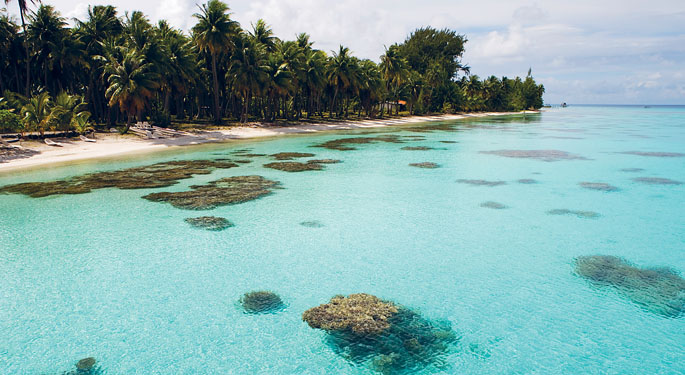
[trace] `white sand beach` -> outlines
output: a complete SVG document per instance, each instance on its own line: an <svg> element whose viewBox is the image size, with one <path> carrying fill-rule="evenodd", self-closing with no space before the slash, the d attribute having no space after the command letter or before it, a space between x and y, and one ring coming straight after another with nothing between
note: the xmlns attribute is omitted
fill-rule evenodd
<svg viewBox="0 0 685 375"><path fill-rule="evenodd" d="M85 142L75 138L58 140L64 147L53 147L37 141L22 141L23 155L0 155L0 173L57 164L138 153L159 151L171 148L218 142L229 142L233 140L276 136L302 133L384 127L396 125L472 118L518 114L518 112L487 112L483 113L427 116L415 116L374 120L348 121L321 123L301 123L294 125L274 125L258 123L215 130L196 131L190 136L147 140L134 135L126 135L98 133L96 143Z"/></svg>

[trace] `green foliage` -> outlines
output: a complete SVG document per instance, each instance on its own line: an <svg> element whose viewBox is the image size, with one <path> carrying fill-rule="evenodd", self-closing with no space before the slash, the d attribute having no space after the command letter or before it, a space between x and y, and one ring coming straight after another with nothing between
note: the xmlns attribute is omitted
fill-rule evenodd
<svg viewBox="0 0 685 375"><path fill-rule="evenodd" d="M171 124L171 116L168 112L163 109L159 103L153 103L150 113L150 120L152 124L163 127L169 127Z"/></svg>
<svg viewBox="0 0 685 375"><path fill-rule="evenodd" d="M23 125L19 116L12 112L6 109L0 109L0 133L15 132L23 132Z"/></svg>
<svg viewBox="0 0 685 375"><path fill-rule="evenodd" d="M38 95L31 98L26 105L22 108L23 120L25 129L32 131L39 131L43 136L52 120L51 101L48 92L43 92Z"/></svg>
<svg viewBox="0 0 685 375"><path fill-rule="evenodd" d="M426 27L415 30L401 43L390 45L377 62L360 59L344 46L328 53L317 49L307 33L298 34L294 40L279 39L264 20L258 19L247 32L231 16L229 7L221 0L209 0L193 15L197 22L189 35L162 20L154 24L141 12L133 12L120 16L114 6L91 6L84 20L75 20L72 28L53 6L39 5L35 12L22 11L28 21L25 32L7 14L0 14L0 89L5 99L2 105L23 118L28 99L16 93L31 94L46 92L55 100L55 113L47 124L40 125L31 119L31 126L37 130L51 128L66 130L77 126L76 113L60 104L60 96L63 91L84 105L94 123L108 123L109 127L151 117L155 123L167 124L170 117L203 119L211 116L218 124L225 118L271 121L279 119L296 120L304 116L347 117L351 115L383 116L389 107L386 103L404 101L409 112L413 114L470 111L508 111L541 107L544 87L536 82L530 73L524 78L489 77L483 80L469 76L469 68L462 63L467 37L452 30Z"/></svg>

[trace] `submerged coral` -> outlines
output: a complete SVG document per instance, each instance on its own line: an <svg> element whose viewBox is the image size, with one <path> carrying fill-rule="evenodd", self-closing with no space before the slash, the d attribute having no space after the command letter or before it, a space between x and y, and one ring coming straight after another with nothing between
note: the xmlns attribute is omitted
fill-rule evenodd
<svg viewBox="0 0 685 375"><path fill-rule="evenodd" d="M391 374L400 373L413 373L429 366L444 367L444 357L452 344L459 340L449 321L432 321L405 307L367 294L353 294L348 296L334 296L329 303L305 311L302 317L311 327L325 330L328 334L327 342L335 352L353 362L366 364L378 372Z"/></svg>
<svg viewBox="0 0 685 375"><path fill-rule="evenodd" d="M275 189L280 188L280 182L266 179L260 176L236 176L213 181L205 185L194 185L189 187L193 190L180 192L164 192L149 194L142 198L155 202L167 202L178 208L193 210L199 210L212 209L219 206L237 204L256 199L269 194Z"/></svg>
<svg viewBox="0 0 685 375"><path fill-rule="evenodd" d="M640 172L645 170L641 168L625 168L620 170L622 172L630 172L628 173L636 172Z"/></svg>
<svg viewBox="0 0 685 375"><path fill-rule="evenodd" d="M607 183L597 182L583 182L579 183L580 186L586 189L602 191L607 192L612 192L619 191L620 189L614 186Z"/></svg>
<svg viewBox="0 0 685 375"><path fill-rule="evenodd" d="M419 163L410 163L409 166L421 168L432 169L441 167L439 165L439 164L431 162L421 162Z"/></svg>
<svg viewBox="0 0 685 375"><path fill-rule="evenodd" d="M464 184L468 184L478 186L487 186L492 187L497 186L504 185L507 183L504 181L493 181L474 179L460 179L456 181L456 182Z"/></svg>
<svg viewBox="0 0 685 375"><path fill-rule="evenodd" d="M600 214L592 211L568 210L570 209L554 209L546 212L550 215L574 215L580 218L584 218L591 219L597 218L601 216Z"/></svg>
<svg viewBox="0 0 685 375"><path fill-rule="evenodd" d="M336 296L332 298L328 304L324 304L310 309L303 313L302 318L305 321L313 328L323 329L327 331L343 331L348 330L357 335L378 334L389 328L388 318L398 311L396 306L391 302L384 301L372 295L360 293L347 296Z"/></svg>
<svg viewBox="0 0 685 375"><path fill-rule="evenodd" d="M534 179L520 179L516 181L522 184L534 184L538 183L538 181Z"/></svg>
<svg viewBox="0 0 685 375"><path fill-rule="evenodd" d="M98 366L96 366L96 359L92 357L88 357L80 360L75 365L76 369L61 373L64 375L99 375L103 373L101 368Z"/></svg>
<svg viewBox="0 0 685 375"><path fill-rule="evenodd" d="M270 291L253 291L244 294L240 299L240 303L246 313L253 314L266 313L270 313L282 310L285 306L285 305L279 295Z"/></svg>
<svg viewBox="0 0 685 375"><path fill-rule="evenodd" d="M194 175L211 173L215 169L224 169L238 167L235 163L227 161L205 160L186 160L182 161L170 161L146 166L106 172L100 172L73 177L68 179L44 182L34 182L9 185L0 188L0 193L17 193L26 195L36 198L64 194L84 194L93 190L105 188L136 189L167 187L175 184L180 180L190 178Z"/></svg>
<svg viewBox="0 0 685 375"><path fill-rule="evenodd" d="M211 231L221 231L228 228L234 226L231 222L226 219L221 217L207 216L201 216L203 217L188 218L184 219L185 222L196 228L205 229Z"/></svg>
<svg viewBox="0 0 685 375"><path fill-rule="evenodd" d="M276 162L265 164L264 163L264 167L288 172L297 172L317 170L323 170L324 168L323 164L335 164L340 162L340 160L330 159L314 159L306 162Z"/></svg>
<svg viewBox="0 0 685 375"><path fill-rule="evenodd" d="M312 228L321 228L325 225L318 221L303 221L305 222L301 222L300 225L305 227Z"/></svg>
<svg viewBox="0 0 685 375"><path fill-rule="evenodd" d="M454 132L458 130L457 123L451 122L439 122L437 123L423 124L411 127L405 128L406 131L421 133L430 133L436 131Z"/></svg>
<svg viewBox="0 0 685 375"><path fill-rule="evenodd" d="M685 157L685 153L669 152L651 152L631 151L627 151L625 152L620 152L621 154L625 154L641 156L650 157Z"/></svg>
<svg viewBox="0 0 685 375"><path fill-rule="evenodd" d="M324 169L323 165L317 163L313 163L307 162L308 163L292 162L274 162L272 163L264 164L264 167L283 171L288 172L297 172L318 170L322 170Z"/></svg>
<svg viewBox="0 0 685 375"><path fill-rule="evenodd" d="M93 368L95 366L96 362L95 358L91 357L87 357L78 361L76 365L77 369L82 370L89 370Z"/></svg>
<svg viewBox="0 0 685 375"><path fill-rule="evenodd" d="M319 147L342 151L350 151L358 149L351 145L370 144L381 142L392 143L405 143L398 135L382 135L375 137L359 137L345 138L328 141L311 147Z"/></svg>
<svg viewBox="0 0 685 375"><path fill-rule="evenodd" d="M457 141L443 140L439 142L447 144L453 144L458 143Z"/></svg>
<svg viewBox="0 0 685 375"><path fill-rule="evenodd" d="M243 157L245 157L254 158L267 156L266 154L252 153L246 153L244 154L236 154L236 156Z"/></svg>
<svg viewBox="0 0 685 375"><path fill-rule="evenodd" d="M679 276L677 272L669 268L640 268L620 257L603 255L579 256L575 261L575 273L600 287L614 287L620 294L651 312L667 317L677 318L685 312L685 279Z"/></svg>
<svg viewBox="0 0 685 375"><path fill-rule="evenodd" d="M504 209L508 208L507 206L501 203L496 202L492 201L488 201L480 204L480 207L486 208L497 209Z"/></svg>
<svg viewBox="0 0 685 375"><path fill-rule="evenodd" d="M402 147L401 150L414 151L422 151L433 150L434 148L426 146L405 146L407 147Z"/></svg>
<svg viewBox="0 0 685 375"><path fill-rule="evenodd" d="M341 162L341 160L333 159L314 159L307 161L307 163L324 164L336 164Z"/></svg>
<svg viewBox="0 0 685 375"><path fill-rule="evenodd" d="M515 158L526 158L539 160L547 162L552 162L564 160L588 160L587 158L560 150L495 150L491 151L479 151L483 154L490 154L504 157Z"/></svg>
<svg viewBox="0 0 685 375"><path fill-rule="evenodd" d="M272 154L269 156L277 160L291 160L295 158L300 158L311 157L315 156L314 154L310 153L288 152L280 152L282 153Z"/></svg>
<svg viewBox="0 0 685 375"><path fill-rule="evenodd" d="M634 181L647 184L666 185L682 185L683 183L679 181L669 179L665 178L649 177L640 177L636 178L633 178L633 182Z"/></svg>

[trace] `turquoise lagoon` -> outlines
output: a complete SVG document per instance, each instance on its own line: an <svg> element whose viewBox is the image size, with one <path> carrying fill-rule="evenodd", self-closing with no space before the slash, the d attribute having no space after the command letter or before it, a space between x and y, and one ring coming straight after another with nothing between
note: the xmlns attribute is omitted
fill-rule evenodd
<svg viewBox="0 0 685 375"><path fill-rule="evenodd" d="M96 357L100 374L373 374L372 365L351 361L333 350L323 331L313 329L300 319L302 312L339 294L370 293L414 309L430 320L448 320L460 339L443 352L437 363L410 369L405 373L493 374L685 374L685 316L665 316L611 288L594 286L574 273L574 258L585 255L618 255L641 267L668 267L685 273L685 185L641 183L633 178L654 177L685 182L685 157L660 157L642 152L685 153L685 107L568 107L533 115L456 121L452 123L407 125L368 131L351 131L183 148L168 152L0 175L0 185L31 181L48 181L86 173L140 166L168 160L234 158L232 151L248 148L251 153L306 152L343 161L319 171L291 173L261 167L272 158L254 158L252 163L183 180L171 187L139 190L101 189L85 194L34 198L13 194L0 195L0 374L59 374L74 370L79 358ZM190 186L236 175L259 175L281 182L283 188L259 199L206 211L190 211L140 198L153 192L186 190ZM277 314L243 314L237 302L245 292L264 289L276 291L288 306ZM359 144L353 152L310 147L333 139L381 135L420 136L401 143ZM561 150L583 158L550 161L481 152L499 150ZM184 218L209 215L225 217L236 225L221 232L201 231L186 224ZM606 183L618 188L617 192L582 188L580 182ZM598 217L548 214L555 209L596 212ZM460 183L456 180L505 181L497 186ZM439 169L409 167L409 163L437 162ZM505 209L482 207L483 202L499 202ZM407 146L429 146L430 150L401 150ZM322 224L317 227L299 225L310 220Z"/></svg>

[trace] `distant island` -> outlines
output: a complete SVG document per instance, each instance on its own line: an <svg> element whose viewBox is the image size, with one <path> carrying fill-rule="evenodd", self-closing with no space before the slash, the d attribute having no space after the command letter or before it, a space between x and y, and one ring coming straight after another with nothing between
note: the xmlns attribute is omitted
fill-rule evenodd
<svg viewBox="0 0 685 375"><path fill-rule="evenodd" d="M18 1L20 21L5 12L0 17L0 133L15 133L55 131L85 133L96 127L107 129L117 127L123 134L137 121L166 127L185 123L218 124L229 122L322 120L487 111L517 111L542 108L544 87L536 83L530 71L525 78L490 77L480 80L462 61L467 37L452 30L426 27L415 30L402 42L388 47L378 62L358 58L345 46L329 52L316 49L308 34L300 33L294 41L277 38L267 23L261 19L247 28L232 19L227 4L217 0L211 0L197 8L196 23L188 34L172 27L164 19L155 25L142 13L135 11L120 16L114 6L90 6L85 20L75 20L75 27L69 27L64 17L52 5L40 4L34 12L28 9L25 1Z"/></svg>

